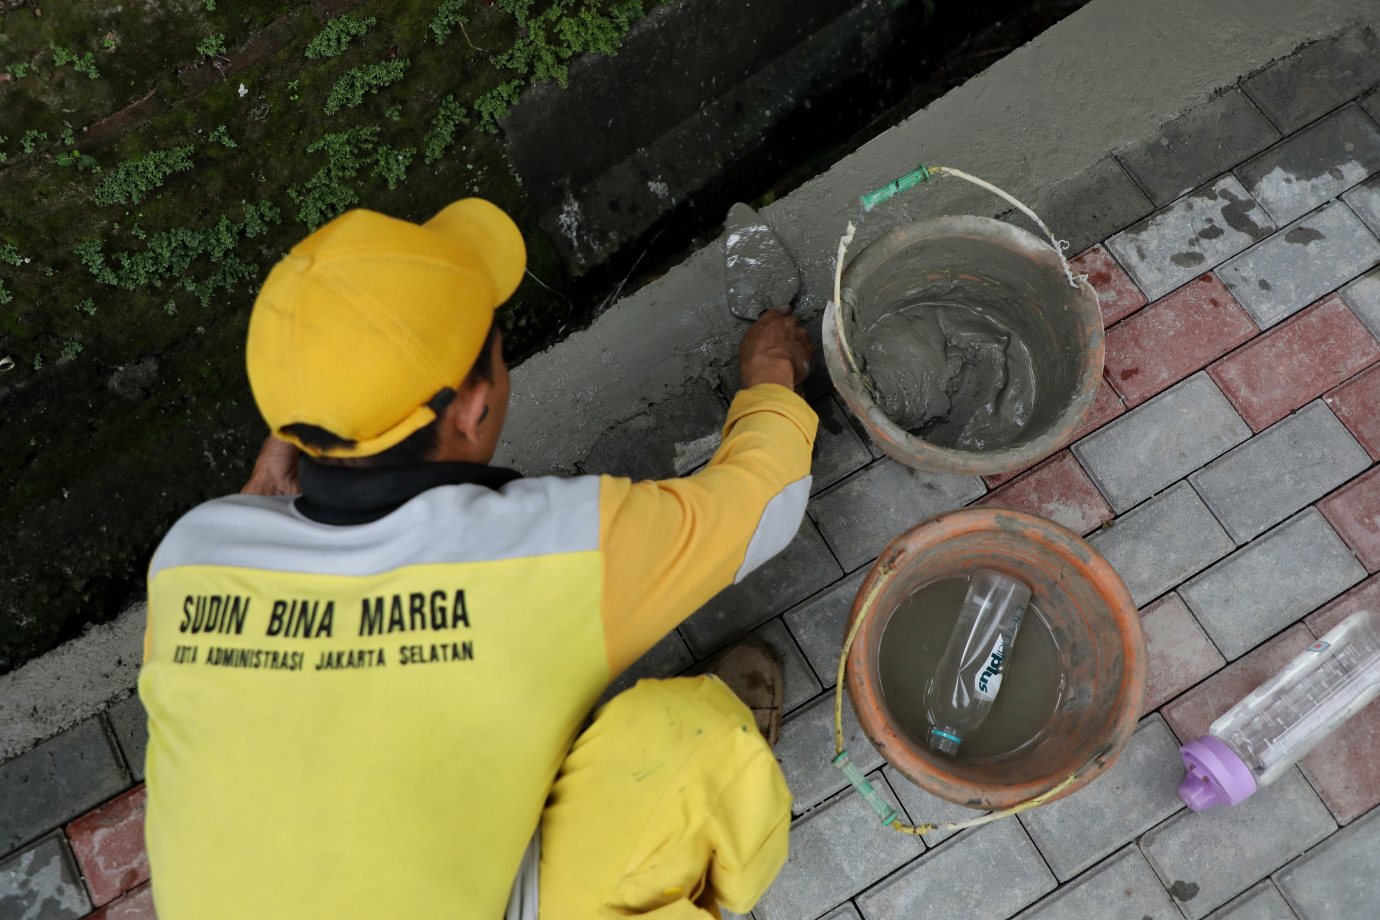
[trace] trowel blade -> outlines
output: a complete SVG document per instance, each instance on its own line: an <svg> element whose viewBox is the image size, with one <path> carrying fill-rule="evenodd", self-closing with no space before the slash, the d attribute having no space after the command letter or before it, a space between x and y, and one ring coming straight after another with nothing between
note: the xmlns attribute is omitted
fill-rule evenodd
<svg viewBox="0 0 1380 920"><path fill-rule="evenodd" d="M756 320L766 309L789 305L800 288L800 278L794 261L774 233L748 204L735 203L730 210L726 222L726 258L728 303L731 311L742 319Z"/></svg>

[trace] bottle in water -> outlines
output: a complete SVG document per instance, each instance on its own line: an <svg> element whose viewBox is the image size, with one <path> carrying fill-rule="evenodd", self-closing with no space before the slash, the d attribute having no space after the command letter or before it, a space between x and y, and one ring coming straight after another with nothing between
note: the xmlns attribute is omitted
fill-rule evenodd
<svg viewBox="0 0 1380 920"><path fill-rule="evenodd" d="M1220 804L1235 805L1264 785L1268 785L1359 710L1380 695L1380 614L1363 610L1342 621L1270 679L1210 725L1208 734L1179 748L1188 772L1179 789L1179 797L1195 812Z"/></svg>
<svg viewBox="0 0 1380 920"><path fill-rule="evenodd" d="M1006 663L1031 595L1030 588L1017 580L993 570L979 569L973 575L957 622L941 661L927 688L926 703L931 728L929 747L954 756L963 739L984 721L1000 688Z"/></svg>

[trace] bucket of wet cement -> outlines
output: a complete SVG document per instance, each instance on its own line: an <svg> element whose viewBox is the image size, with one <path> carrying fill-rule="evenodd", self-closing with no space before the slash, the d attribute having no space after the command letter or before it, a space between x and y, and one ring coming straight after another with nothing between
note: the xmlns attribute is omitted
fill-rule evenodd
<svg viewBox="0 0 1380 920"><path fill-rule="evenodd" d="M1103 557L1077 535L1045 519L1012 509L970 508L939 515L902 534L888 545L859 589L845 635L862 619L848 655L845 688L862 729L880 754L910 780L940 799L982 810L1004 809L1046 793L1073 774L1077 779L1050 799L1062 798L1101 774L1116 760L1140 719L1146 680L1146 650L1138 612L1122 580ZM972 572L992 568L1030 585L1032 597L1004 668L1001 689L985 722L963 741L956 757L934 751L927 743L926 689L952 632Z"/></svg>
<svg viewBox="0 0 1380 920"><path fill-rule="evenodd" d="M1096 397L1103 368L1103 327L1098 295L1082 277L1071 284L1060 255L1049 244L1010 223L965 214L926 219L890 230L860 252L843 273L841 292L846 344L831 316L825 316L823 341L826 363L840 395L883 452L912 468L968 475L989 475L1025 468L1069 444ZM845 359L843 348L850 347L858 369Z"/></svg>

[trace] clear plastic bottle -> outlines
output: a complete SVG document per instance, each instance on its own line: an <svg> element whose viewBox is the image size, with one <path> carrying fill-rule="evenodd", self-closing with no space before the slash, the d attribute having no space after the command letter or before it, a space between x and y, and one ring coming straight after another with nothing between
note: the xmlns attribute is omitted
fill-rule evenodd
<svg viewBox="0 0 1380 920"><path fill-rule="evenodd" d="M984 721L1000 688L1005 665L1031 595L1030 588L1016 579L990 569L979 569L973 573L955 628L926 693L927 714L931 725L929 744L932 749L954 755L963 739Z"/></svg>
<svg viewBox="0 0 1380 920"><path fill-rule="evenodd" d="M1363 610L1347 618L1293 660L1288 665L1211 724L1208 734L1179 748L1189 773L1179 788L1179 797L1195 812L1220 804L1236 805L1262 786L1269 784L1359 710L1380 695L1380 614Z"/></svg>

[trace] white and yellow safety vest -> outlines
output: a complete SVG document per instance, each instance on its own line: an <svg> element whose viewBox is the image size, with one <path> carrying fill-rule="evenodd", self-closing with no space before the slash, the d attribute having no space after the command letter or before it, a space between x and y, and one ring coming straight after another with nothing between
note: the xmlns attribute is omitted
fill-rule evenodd
<svg viewBox="0 0 1380 920"><path fill-rule="evenodd" d="M705 469L684 479L638 482L605 476L523 479L486 467L440 463L401 472L303 468L303 498L232 495L194 508L169 531L150 564L145 662L138 686L149 715L147 843L160 920L269 920L275 918L494 920L500 917L556 773L584 718L609 682L703 603L783 549L797 532L807 502L816 416L797 395L766 383L738 393L729 411L721 446Z"/></svg>

